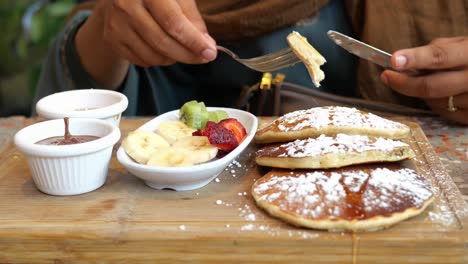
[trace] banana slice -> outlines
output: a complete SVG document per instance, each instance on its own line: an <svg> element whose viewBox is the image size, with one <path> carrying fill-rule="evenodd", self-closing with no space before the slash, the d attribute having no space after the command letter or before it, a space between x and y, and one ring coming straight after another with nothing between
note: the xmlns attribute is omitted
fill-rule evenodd
<svg viewBox="0 0 468 264"><path fill-rule="evenodd" d="M161 149L154 153L148 161L146 165L153 166L175 167L186 166L190 166L194 164L192 161L190 156L193 155L190 150L182 148L172 147L168 147L170 148L165 148Z"/></svg>
<svg viewBox="0 0 468 264"><path fill-rule="evenodd" d="M165 121L160 124L158 130L157 128L156 133L163 137L165 140L171 144L177 140L184 137L192 136L192 133L197 130L195 129L190 127L181 121Z"/></svg>
<svg viewBox="0 0 468 264"><path fill-rule="evenodd" d="M151 156L152 153L159 149L164 148L168 148L170 145L164 138L154 132L141 130L136 130L129 133L127 137L123 140L122 145L126 153L131 157L137 162L142 164L146 164Z"/></svg>
<svg viewBox="0 0 468 264"><path fill-rule="evenodd" d="M191 158L193 164L196 164L208 161L214 158L217 154L218 148L210 144L208 137L204 136L193 136L181 138L175 142L171 145L176 148L183 148L188 150L192 153Z"/></svg>
<svg viewBox="0 0 468 264"><path fill-rule="evenodd" d="M208 138L203 136L192 136L181 138L173 143L171 147L158 150L158 151L153 153L150 159L148 160L147 165L154 166L170 166L174 167L185 166L189 166L211 160L216 156L218 149L210 144Z"/></svg>

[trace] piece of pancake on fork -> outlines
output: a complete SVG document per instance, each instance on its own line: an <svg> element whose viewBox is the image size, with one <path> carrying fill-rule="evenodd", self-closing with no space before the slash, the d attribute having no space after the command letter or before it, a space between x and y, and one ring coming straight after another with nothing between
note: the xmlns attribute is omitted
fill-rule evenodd
<svg viewBox="0 0 468 264"><path fill-rule="evenodd" d="M325 79L325 74L319 67L325 63L326 63L326 59L310 44L306 38L295 31L294 31L287 35L287 41L292 50L300 59L304 64L308 71L310 76L313 83L316 87L320 87L320 82Z"/></svg>
<svg viewBox="0 0 468 264"><path fill-rule="evenodd" d="M255 140L259 144L278 142L284 142L313 137L317 137L322 134L329 135L335 135L339 133L354 134L382 137L394 139L401 139L407 137L410 132L410 128L404 124L380 117L374 114L362 111L355 108L336 106L325 106L321 107L316 107L305 110L300 110L288 113L276 119L265 126L256 131Z"/></svg>
<svg viewBox="0 0 468 264"><path fill-rule="evenodd" d="M376 162L393 162L411 158L415 156L409 145L400 141L378 137L342 134L331 136L320 135L316 138L299 139L291 142L271 144L261 147L256 153L256 164L263 166L268 166L278 168L301 169L317 169L338 168L355 164L371 163Z"/></svg>

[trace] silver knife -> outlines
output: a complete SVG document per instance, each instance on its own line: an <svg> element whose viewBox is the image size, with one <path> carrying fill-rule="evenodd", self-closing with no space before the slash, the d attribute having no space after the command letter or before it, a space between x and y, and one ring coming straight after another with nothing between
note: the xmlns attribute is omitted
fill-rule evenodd
<svg viewBox="0 0 468 264"><path fill-rule="evenodd" d="M361 58L368 60L381 66L385 68L392 68L390 60L391 54L381 50L362 42L341 33L332 30L328 30L327 34L335 43L345 49L349 52Z"/></svg>

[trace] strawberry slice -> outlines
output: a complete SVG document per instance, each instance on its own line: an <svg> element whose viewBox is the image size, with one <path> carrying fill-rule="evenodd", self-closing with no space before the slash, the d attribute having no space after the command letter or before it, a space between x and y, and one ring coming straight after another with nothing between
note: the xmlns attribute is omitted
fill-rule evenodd
<svg viewBox="0 0 468 264"><path fill-rule="evenodd" d="M197 130L193 132L192 131L192 136L206 136L204 135L203 134L203 130L197 129L199 130Z"/></svg>
<svg viewBox="0 0 468 264"><path fill-rule="evenodd" d="M219 122L219 126L220 125L229 130L232 131L232 132L235 136L238 144L240 144L246 136L247 133L246 132L245 128L237 119L233 118L227 118L229 119L225 119Z"/></svg>
<svg viewBox="0 0 468 264"><path fill-rule="evenodd" d="M220 159L221 158L222 158L228 154L229 154L229 152L221 150L220 149L217 153L216 158Z"/></svg>
<svg viewBox="0 0 468 264"><path fill-rule="evenodd" d="M226 128L212 121L207 121L206 125L204 130L198 130L192 133L192 135L197 136L206 136L209 140L212 145L216 147L220 150L225 152L229 152L238 146L237 139L233 132Z"/></svg>

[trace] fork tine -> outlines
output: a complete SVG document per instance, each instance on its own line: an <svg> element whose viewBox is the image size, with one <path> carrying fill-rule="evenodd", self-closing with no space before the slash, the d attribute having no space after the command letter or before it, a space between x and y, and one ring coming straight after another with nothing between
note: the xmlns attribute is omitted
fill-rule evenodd
<svg viewBox="0 0 468 264"><path fill-rule="evenodd" d="M248 59L241 59L242 62L251 63L262 63L266 61L269 61L278 57L281 57L293 51L289 48L286 48L277 52L261 56Z"/></svg>
<svg viewBox="0 0 468 264"><path fill-rule="evenodd" d="M264 72L273 71L281 69L295 64L300 61L299 59L291 49L289 48L284 49L277 52L253 58L247 59L241 59L233 52L228 49L221 46L217 46L217 49L226 53L230 56L237 61L250 68L257 71Z"/></svg>
<svg viewBox="0 0 468 264"><path fill-rule="evenodd" d="M298 62L294 62L294 63L285 64L266 67L260 68L255 68L254 70L261 72L272 72L286 68L287 68L296 64Z"/></svg>
<svg viewBox="0 0 468 264"><path fill-rule="evenodd" d="M300 59L293 53L291 53L275 59L256 64L250 65L253 67L264 69L275 68L280 68L285 67L282 65L291 65L296 63L300 61Z"/></svg>
<svg viewBox="0 0 468 264"><path fill-rule="evenodd" d="M275 71L281 69L292 66L293 65L301 61L300 60L297 56L288 56L287 59L281 60L283 61L275 62L271 63L262 65L256 65L255 67L258 71L265 72Z"/></svg>
<svg viewBox="0 0 468 264"><path fill-rule="evenodd" d="M253 66L260 66L270 64L274 64L281 63L284 61L290 60L291 58L295 58L297 57L296 54L291 51L292 52L287 53L277 57L270 59L271 60L258 61L251 63L253 62L247 62Z"/></svg>
<svg viewBox="0 0 468 264"><path fill-rule="evenodd" d="M302 61L300 59L296 54L292 53L290 56L283 58L280 60L274 61L276 62L275 64L279 66L284 65L292 65Z"/></svg>

